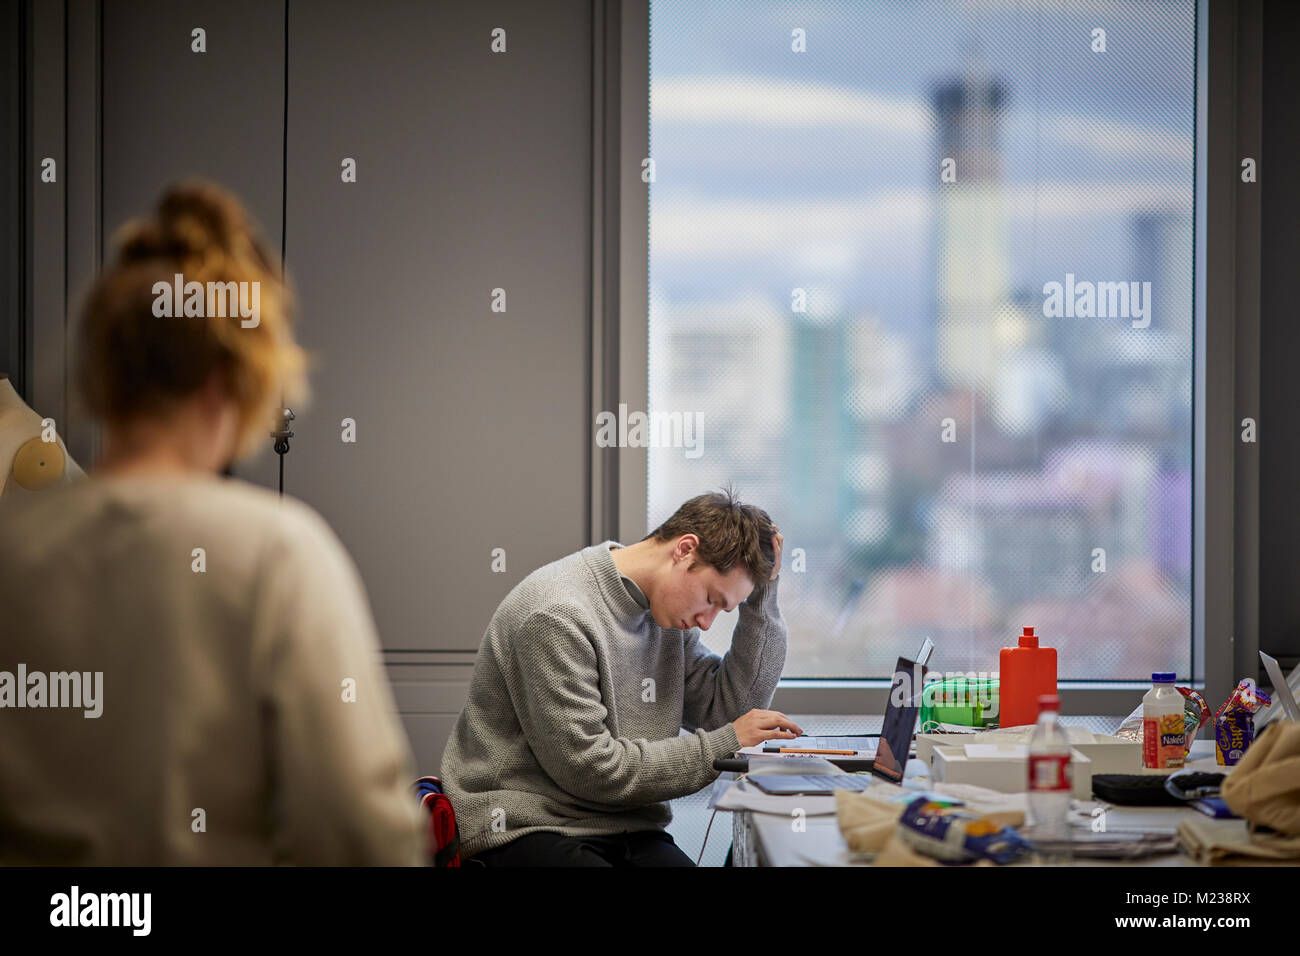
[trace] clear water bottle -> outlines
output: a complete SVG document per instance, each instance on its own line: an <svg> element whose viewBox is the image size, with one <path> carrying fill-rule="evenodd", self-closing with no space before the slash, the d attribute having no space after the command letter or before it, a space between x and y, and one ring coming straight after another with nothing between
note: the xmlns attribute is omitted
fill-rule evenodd
<svg viewBox="0 0 1300 956"><path fill-rule="evenodd" d="M1045 862L1065 862L1070 858L1070 828L1068 820L1072 782L1070 745L1064 730L1059 722L1059 697L1042 695L1039 699L1039 716L1028 746L1028 781L1029 839L1034 844L1036 857Z"/></svg>

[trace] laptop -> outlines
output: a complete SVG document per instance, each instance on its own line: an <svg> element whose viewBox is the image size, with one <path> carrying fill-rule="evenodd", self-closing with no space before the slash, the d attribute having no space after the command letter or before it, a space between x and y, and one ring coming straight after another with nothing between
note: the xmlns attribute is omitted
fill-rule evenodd
<svg viewBox="0 0 1300 956"><path fill-rule="evenodd" d="M902 780L911 749L913 733L916 725L927 668L923 664L900 657L892 680L882 728L870 767L870 775L840 774L751 774L746 778L761 790L771 795L828 794L836 790L864 790L878 778L898 783ZM838 738L800 738L833 740ZM923 649L927 658L930 650Z"/></svg>
<svg viewBox="0 0 1300 956"><path fill-rule="evenodd" d="M869 769L876 755L878 733L840 736L802 736L790 739L765 742L763 746L764 753L779 753L781 749L844 750L854 750L854 757L860 765L856 769ZM934 642L927 636L913 661L925 669L935 647ZM831 761L840 765L841 760L839 755ZM843 763L847 766L851 762L847 760Z"/></svg>
<svg viewBox="0 0 1300 956"><path fill-rule="evenodd" d="M1259 653L1265 669L1273 685L1274 697L1281 702L1282 707L1288 719L1295 721L1300 721L1300 708L1283 673L1276 659L1261 650Z"/></svg>

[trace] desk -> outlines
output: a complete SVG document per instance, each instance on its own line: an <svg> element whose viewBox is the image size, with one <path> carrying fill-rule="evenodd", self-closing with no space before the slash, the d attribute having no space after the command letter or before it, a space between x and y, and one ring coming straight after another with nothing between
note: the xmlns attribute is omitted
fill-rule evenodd
<svg viewBox="0 0 1300 956"><path fill-rule="evenodd" d="M733 834L732 861L734 866L860 866L868 864L851 860L848 848L840 833L835 815L805 817L806 830L796 833L788 817L750 811L735 811L733 815ZM1167 807L1157 808L1119 807L1114 812L1125 820L1122 828L1165 832L1185 816L1202 816L1191 808ZM1132 861L1076 860L1074 866L1196 866L1195 861L1181 853ZM1224 772L1216 763L1213 740L1194 740L1188 766L1212 772ZM905 778L908 786L925 787L929 777L928 767L914 759L909 761ZM1151 821L1150 826L1143 826L1142 819Z"/></svg>

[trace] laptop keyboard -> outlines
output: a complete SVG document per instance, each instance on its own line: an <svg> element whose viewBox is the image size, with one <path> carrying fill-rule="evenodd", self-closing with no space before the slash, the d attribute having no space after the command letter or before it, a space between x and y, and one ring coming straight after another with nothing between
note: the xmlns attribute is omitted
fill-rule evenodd
<svg viewBox="0 0 1300 956"><path fill-rule="evenodd" d="M804 774L798 775L800 781L814 787L836 790L842 790L859 791L867 789L873 782L874 778L868 774L855 774L850 773L838 775L820 775Z"/></svg>
<svg viewBox="0 0 1300 956"><path fill-rule="evenodd" d="M808 749L849 750L862 751L872 755L877 747L878 737L832 737L810 736L797 738L786 741L769 741L768 744L777 743L781 746Z"/></svg>
<svg viewBox="0 0 1300 956"><path fill-rule="evenodd" d="M804 774L803 779L817 787L825 787L829 790L866 790L876 779L870 774Z"/></svg>

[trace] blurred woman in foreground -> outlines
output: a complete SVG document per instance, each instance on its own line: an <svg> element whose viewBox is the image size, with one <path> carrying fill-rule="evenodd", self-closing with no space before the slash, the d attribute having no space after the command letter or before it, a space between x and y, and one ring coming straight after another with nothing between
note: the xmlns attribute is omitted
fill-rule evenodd
<svg viewBox="0 0 1300 956"><path fill-rule="evenodd" d="M421 854L410 757L381 664L373 619L355 566L325 522L309 506L219 473L266 442L283 393L292 405L305 398L304 357L290 329L291 297L275 258L252 231L240 204L215 186L188 183L168 190L151 218L129 224L121 233L119 254L90 291L82 317L79 383L90 411L102 424L104 455L88 480L38 496L0 519L0 864L415 864ZM177 275L205 289L204 298L172 300ZM257 305L251 319L229 305Z"/></svg>

